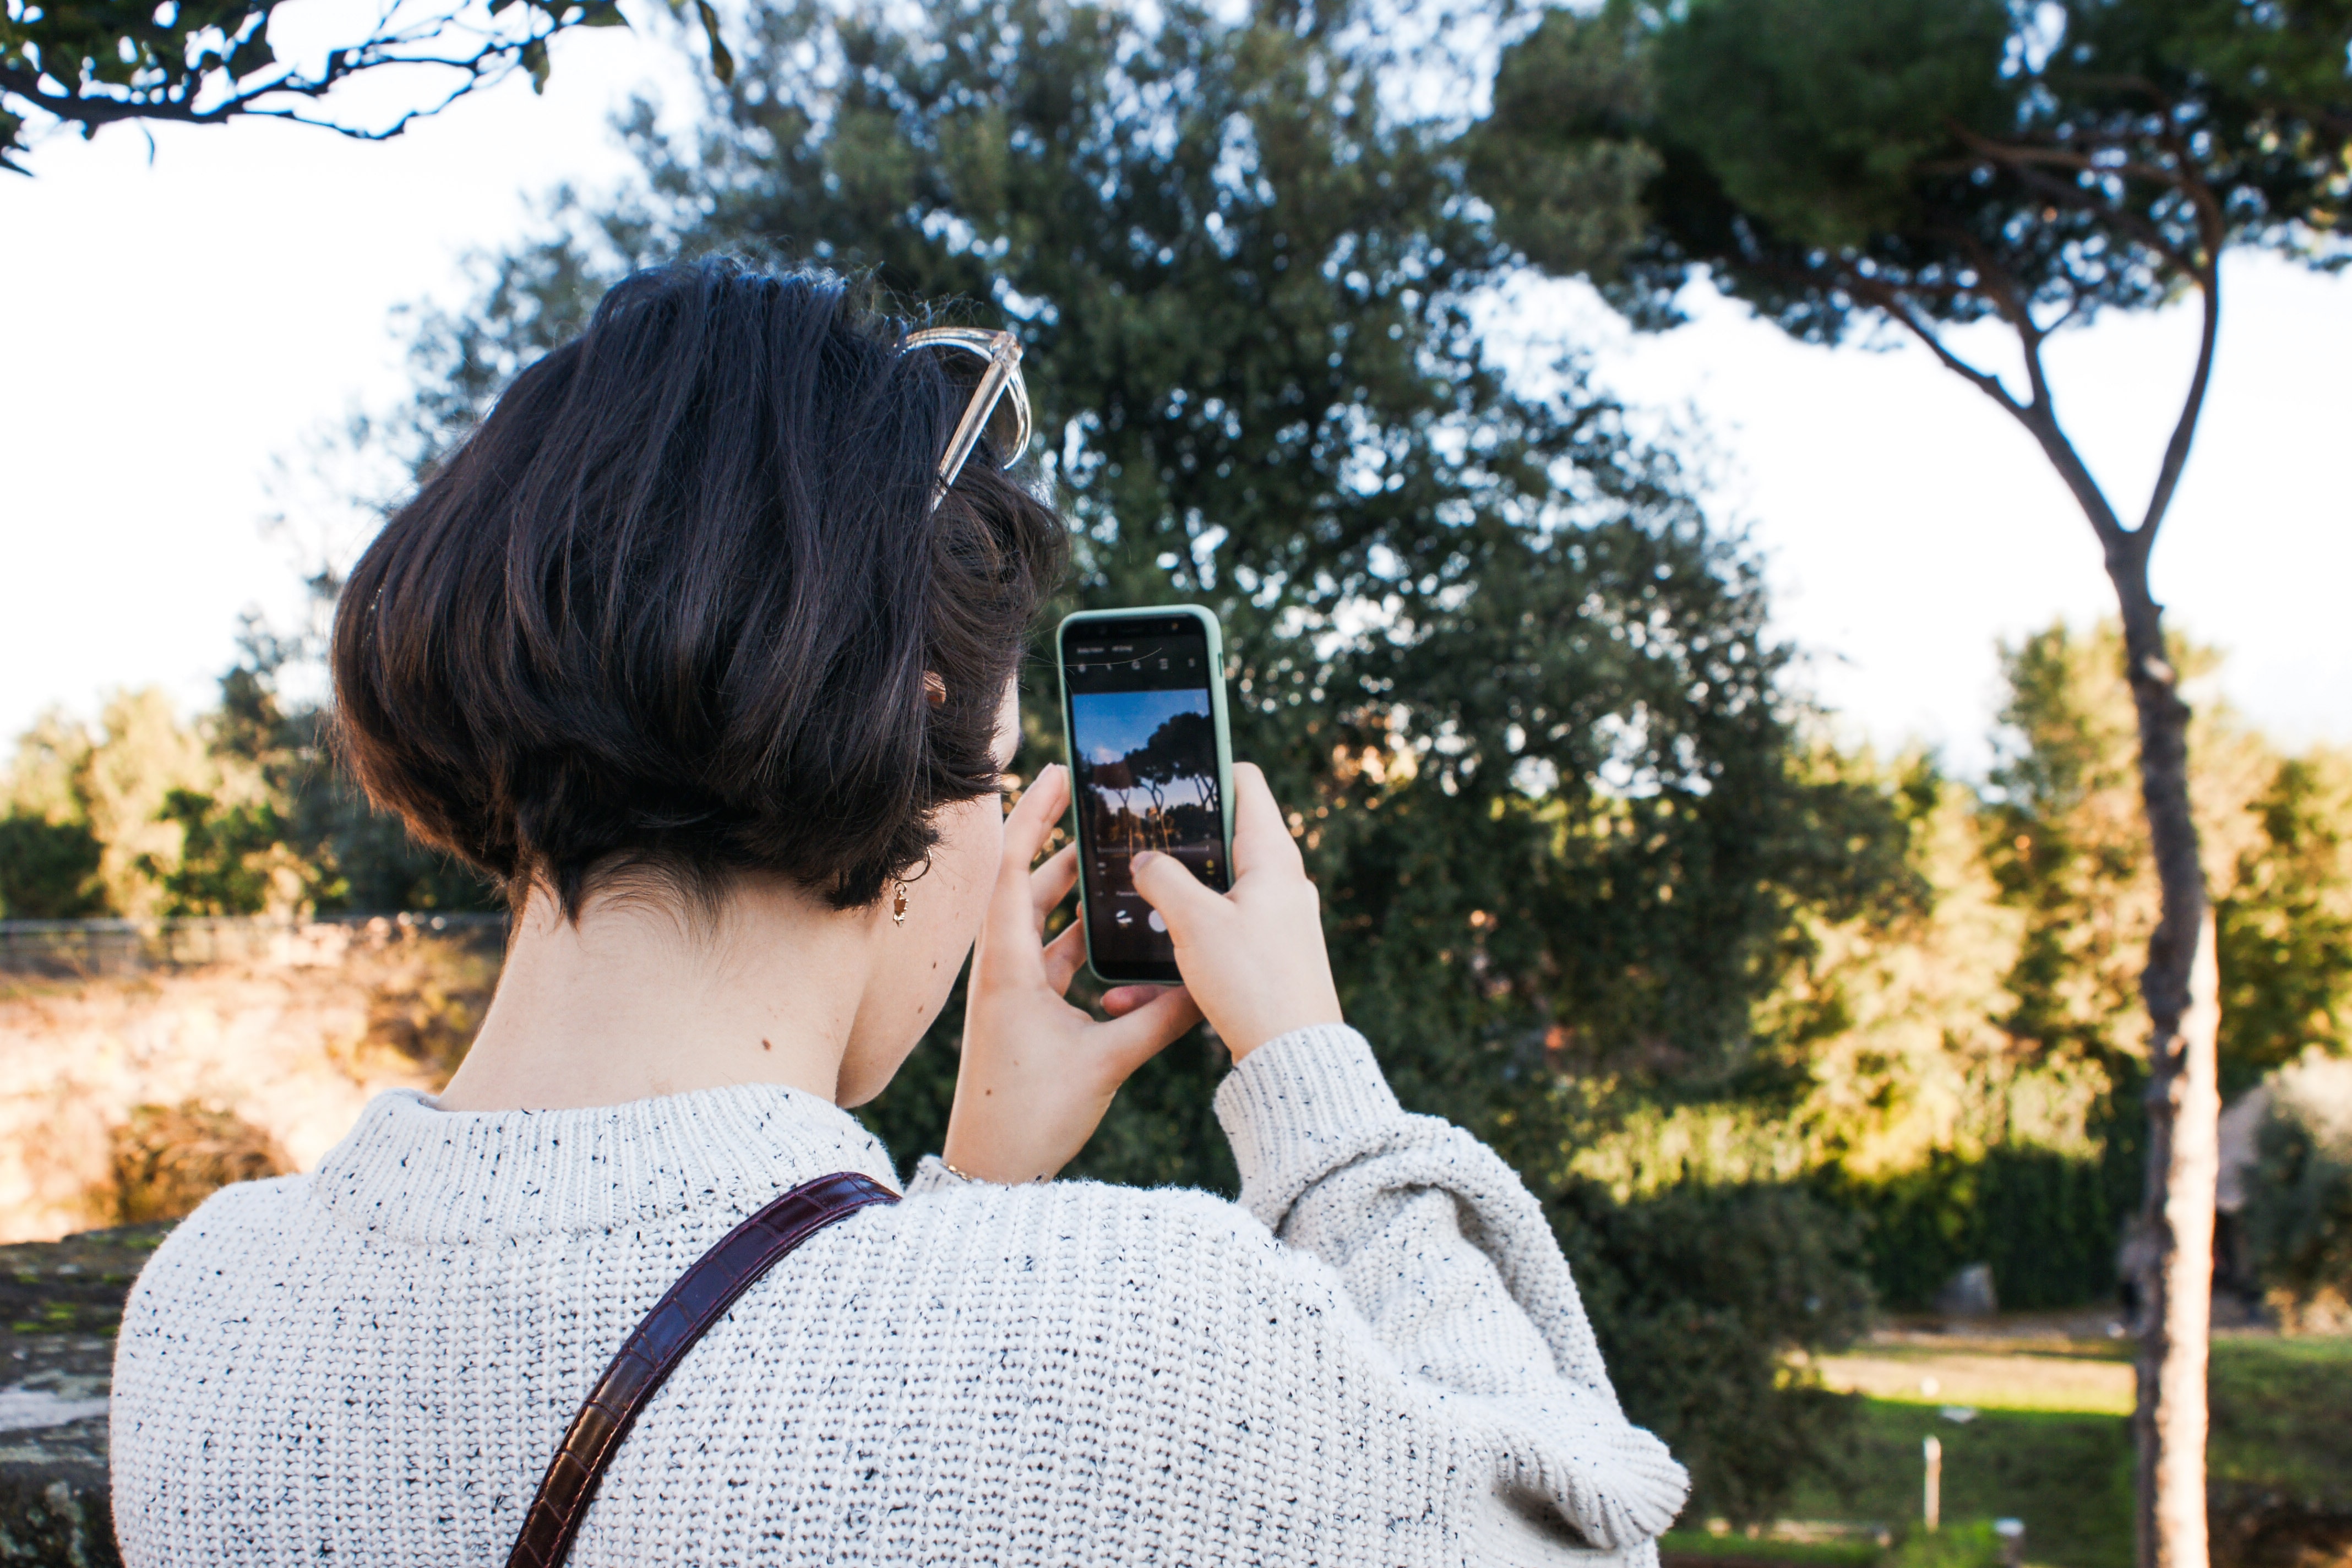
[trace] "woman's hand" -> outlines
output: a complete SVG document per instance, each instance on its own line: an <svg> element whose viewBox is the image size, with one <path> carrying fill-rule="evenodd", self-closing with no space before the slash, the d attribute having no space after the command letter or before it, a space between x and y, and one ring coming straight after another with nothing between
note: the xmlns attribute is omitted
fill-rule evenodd
<svg viewBox="0 0 2352 1568"><path fill-rule="evenodd" d="M1234 767L1235 824L1233 890L1222 896L1201 882L1174 856L1146 852L1132 862L1136 889L1163 918L1174 941L1176 962L1187 987L1237 1062L1260 1045L1299 1027L1342 1021L1319 919L1319 897L1260 770L1247 763Z"/></svg>
<svg viewBox="0 0 2352 1568"><path fill-rule="evenodd" d="M1057 1173L1090 1137L1121 1084L1137 1068L1199 1021L1201 1014L1184 989L1141 985L1118 987L1102 997L1111 1021L1099 1023L1064 996L1085 956L1083 932L1075 922L1050 944L1042 942L1045 917L1069 894L1077 876L1076 847L1068 846L1032 871L1031 865L1068 802L1068 770L1055 764L1042 771L1006 821L1003 857L972 960L960 1070L943 1158L962 1173L992 1182L1020 1183Z"/></svg>

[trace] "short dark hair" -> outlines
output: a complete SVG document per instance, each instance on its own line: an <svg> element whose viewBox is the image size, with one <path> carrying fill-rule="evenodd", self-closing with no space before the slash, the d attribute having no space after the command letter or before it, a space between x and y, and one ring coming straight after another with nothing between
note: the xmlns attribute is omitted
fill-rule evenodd
<svg viewBox="0 0 2352 1568"><path fill-rule="evenodd" d="M401 816L414 835L503 881L518 910L533 884L546 885L570 917L609 876L650 871L705 905L742 872L779 872L845 909L870 904L936 845L935 810L1000 787L993 749L1000 699L1067 553L1062 521L980 450L935 510L936 468L966 399L934 353L904 351L905 324L872 311L846 283L823 272L772 274L712 259L638 271L605 294L585 332L520 373L483 423L390 521L353 568L336 618L331 652L339 750L373 802ZM945 701L927 700L927 671L945 682Z"/></svg>

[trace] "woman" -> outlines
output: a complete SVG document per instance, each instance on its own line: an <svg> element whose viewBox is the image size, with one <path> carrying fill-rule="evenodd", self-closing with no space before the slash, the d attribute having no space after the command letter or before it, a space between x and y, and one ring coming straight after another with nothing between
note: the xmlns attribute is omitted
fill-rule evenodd
<svg viewBox="0 0 2352 1568"><path fill-rule="evenodd" d="M846 1111L885 1087L973 955L960 1076L946 1145L903 1191L812 1236L709 1328L621 1442L571 1546L575 1563L1649 1563L1685 1483L1661 1445L1622 1417L1564 1264L1537 1205L1495 1155L1458 1129L1400 1111L1364 1039L1341 1021L1310 882L1261 775L1238 768L1234 886L1219 896L1166 856L1141 862L1136 882L1171 930L1185 988L1114 990L1100 1022L1063 999L1081 957L1076 931L1041 940L1076 874L1070 848L1031 868L1068 801L1063 770L1044 770L1007 817L998 790L1015 742L1015 664L1064 551L1060 520L1004 475L1026 426L1017 380L857 311L835 282L706 264L640 273L610 292L583 336L522 373L482 426L368 549L344 595L332 655L345 752L373 799L511 889L515 931L494 1004L445 1093L382 1095L317 1171L218 1193L159 1248L127 1306L113 1389L115 1510L130 1563L487 1564L505 1559L557 1443L618 1345L689 1265L779 1194L835 1172L896 1187L891 1159ZM1242 1200L1046 1182L1086 1142L1126 1075L1205 1015L1236 1060L1216 1100L1243 1177Z"/></svg>

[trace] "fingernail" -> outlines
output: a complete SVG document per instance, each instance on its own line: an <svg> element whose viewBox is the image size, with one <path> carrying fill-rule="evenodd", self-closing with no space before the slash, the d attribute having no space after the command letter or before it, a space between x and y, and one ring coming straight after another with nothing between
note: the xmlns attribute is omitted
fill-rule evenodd
<svg viewBox="0 0 2352 1568"><path fill-rule="evenodd" d="M1131 870L1139 870L1159 858L1159 852L1146 850L1139 852L1132 857L1130 864Z"/></svg>

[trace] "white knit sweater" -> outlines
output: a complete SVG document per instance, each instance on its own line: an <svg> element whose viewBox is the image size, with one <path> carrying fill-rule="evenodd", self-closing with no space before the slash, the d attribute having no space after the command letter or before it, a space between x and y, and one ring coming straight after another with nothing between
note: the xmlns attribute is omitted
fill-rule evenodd
<svg viewBox="0 0 2352 1568"><path fill-rule="evenodd" d="M626 1439L576 1541L574 1564L1439 1564L1653 1561L1686 1482L1660 1443L1622 1417L1567 1268L1537 1204L1495 1154L1459 1129L1402 1111L1360 1035L1325 1026L1268 1043L1230 1074L1215 1100L1244 1181L1238 1206L1191 1191L963 1184L927 1159L898 1205L870 1207L814 1237L751 1289L687 1358ZM887 1152L839 1108L783 1087L735 1087L588 1110L457 1114L411 1092L380 1096L315 1173L226 1188L175 1230L138 1280L120 1334L112 1410L114 1517L129 1564L499 1564L554 1447L609 1355L682 1270L743 1217L790 1186L842 1169L897 1184Z"/></svg>

